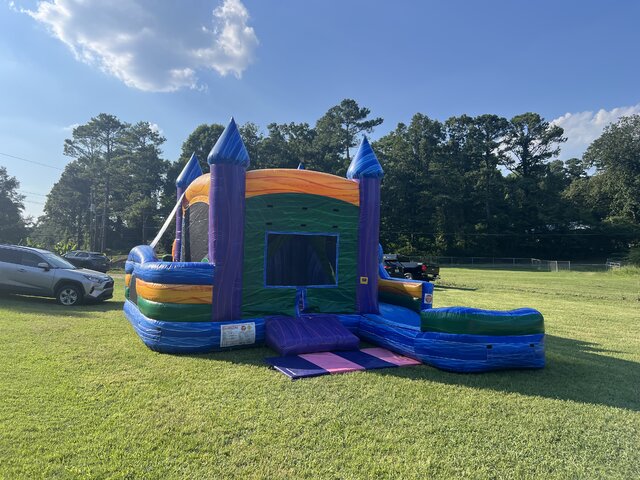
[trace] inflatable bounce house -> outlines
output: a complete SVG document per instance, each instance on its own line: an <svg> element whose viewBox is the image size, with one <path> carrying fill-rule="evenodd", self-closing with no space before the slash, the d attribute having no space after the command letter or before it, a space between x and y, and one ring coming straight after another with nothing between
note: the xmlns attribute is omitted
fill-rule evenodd
<svg viewBox="0 0 640 480"><path fill-rule="evenodd" d="M233 118L208 156L210 172L204 175L194 155L177 179L177 205L153 244L133 248L126 264L125 314L144 343L153 350L166 353L200 353L265 344L278 352L285 363L269 362L294 377L301 371L337 371L322 354L362 368L405 365L419 362L450 371L475 372L509 368L540 368L544 366L544 330L542 314L531 308L508 311L491 311L460 307L432 308L433 283L390 278L381 264L382 250L379 246L380 185L384 172L365 137L344 178L306 169L272 169L247 171L250 160ZM174 217L176 227L171 258L159 261L153 248ZM358 351L360 338L377 347Z"/></svg>

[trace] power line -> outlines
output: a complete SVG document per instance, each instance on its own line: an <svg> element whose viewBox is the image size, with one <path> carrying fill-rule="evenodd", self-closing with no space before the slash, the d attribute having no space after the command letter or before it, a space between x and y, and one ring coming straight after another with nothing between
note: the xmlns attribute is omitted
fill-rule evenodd
<svg viewBox="0 0 640 480"><path fill-rule="evenodd" d="M32 195L34 195L44 197L48 196L45 194L44 194L33 192L23 190L19 190L17 191L23 194Z"/></svg>
<svg viewBox="0 0 640 480"><path fill-rule="evenodd" d="M34 201L30 200L24 200L24 202L34 204L45 205L45 203L43 202Z"/></svg>
<svg viewBox="0 0 640 480"><path fill-rule="evenodd" d="M20 157L0 152L0 155L23 161L42 166L49 168L60 170L62 171L64 169L59 167L35 161Z"/></svg>

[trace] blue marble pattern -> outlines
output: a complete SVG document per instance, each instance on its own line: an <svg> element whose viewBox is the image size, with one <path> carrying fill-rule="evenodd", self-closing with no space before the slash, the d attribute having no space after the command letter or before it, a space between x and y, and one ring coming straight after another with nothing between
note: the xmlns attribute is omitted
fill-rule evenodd
<svg viewBox="0 0 640 480"><path fill-rule="evenodd" d="M194 152L191 157L176 180L176 187L180 188L185 189L197 178L203 174L202 170L197 157Z"/></svg>
<svg viewBox="0 0 640 480"><path fill-rule="evenodd" d="M383 170L377 158L370 145L366 136L365 136L362 141L355 156L352 161L348 169L346 176L349 179L374 178L382 178L384 174Z"/></svg>
<svg viewBox="0 0 640 480"><path fill-rule="evenodd" d="M229 164L242 166L246 169L249 165L250 161L248 153L240 135L239 131L234 119L232 117L229 123L210 152L208 156L207 160L210 165L217 164Z"/></svg>

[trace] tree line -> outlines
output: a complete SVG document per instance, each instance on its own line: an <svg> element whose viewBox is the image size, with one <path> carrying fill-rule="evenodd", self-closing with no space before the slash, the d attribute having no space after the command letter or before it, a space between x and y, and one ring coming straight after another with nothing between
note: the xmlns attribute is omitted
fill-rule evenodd
<svg viewBox="0 0 640 480"><path fill-rule="evenodd" d="M382 183L381 240L386 250L419 255L486 256L515 256L566 259L604 258L638 245L640 234L640 115L626 117L606 128L600 137L591 144L582 158L561 159L561 146L566 139L562 128L531 112L508 119L494 114L452 117L443 122L419 113L372 144L386 173ZM175 203L175 179L194 152L207 172L206 157L225 127L218 124L200 124L183 143L180 158L173 163L162 158L163 138L149 122L126 123L111 115L101 114L75 129L64 145L64 153L72 159L48 195L42 217L31 227L12 228L13 236L0 241L16 241L18 237L49 246L60 241L76 243L80 247L104 251L123 251L151 239ZM264 132L251 121L239 127L251 158L251 169L274 168L295 168L301 163L308 169L344 176L362 134L372 133L384 120L347 98L329 110L312 125L308 123L270 123ZM6 171L0 170L0 201L18 205L18 216L0 217L2 225L20 222L20 196Z"/></svg>

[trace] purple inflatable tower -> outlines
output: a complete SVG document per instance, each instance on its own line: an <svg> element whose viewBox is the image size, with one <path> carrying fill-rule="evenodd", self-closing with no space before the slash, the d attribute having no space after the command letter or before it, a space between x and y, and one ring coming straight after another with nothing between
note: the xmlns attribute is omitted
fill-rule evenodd
<svg viewBox="0 0 640 480"><path fill-rule="evenodd" d="M241 137L233 117L207 157L210 165L209 215L209 237L208 242L209 262L215 264L215 273L212 297L212 322L237 320L241 318L244 236L245 196L245 175L249 162L249 156Z"/></svg>
<svg viewBox="0 0 640 480"><path fill-rule="evenodd" d="M380 190L381 180L384 174L381 166L366 137L364 137L347 171L347 178L359 182L360 210L358 233L359 242L358 263L358 282L356 296L358 311L362 314L368 313L379 314L378 301L378 257L380 210Z"/></svg>

